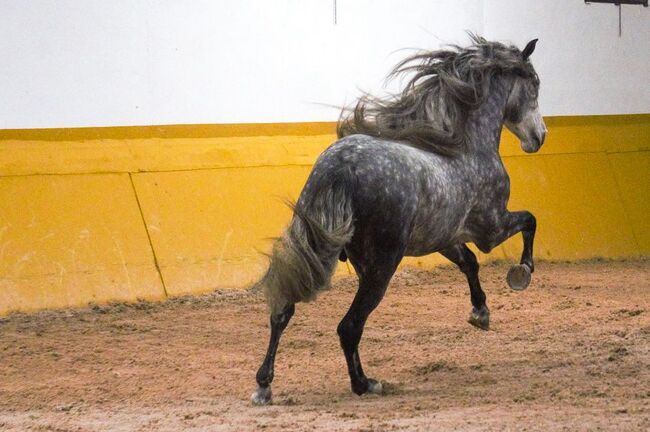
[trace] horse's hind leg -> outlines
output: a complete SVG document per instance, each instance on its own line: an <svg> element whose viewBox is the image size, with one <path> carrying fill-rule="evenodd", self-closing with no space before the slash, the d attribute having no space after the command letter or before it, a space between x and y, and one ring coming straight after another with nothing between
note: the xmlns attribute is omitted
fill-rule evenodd
<svg viewBox="0 0 650 432"><path fill-rule="evenodd" d="M359 271L360 267L355 266L359 277L359 287L351 306L339 325L337 330L346 360L351 383L352 391L359 396L367 392L374 393L381 393L382 387L378 381L365 376L358 351L358 347L366 321L371 312L376 308L382 299L399 260L386 266L373 263L372 268L362 266L367 271Z"/></svg>
<svg viewBox="0 0 650 432"><path fill-rule="evenodd" d="M275 357L280 339L282 333L288 324L295 311L295 305L292 304L279 314L275 315L271 315L270 322L271 328L271 332L268 349L264 360L257 373L256 378L258 388L251 397L252 403L256 405L266 405L270 404L272 400L271 385L274 375L274 367Z"/></svg>
<svg viewBox="0 0 650 432"><path fill-rule="evenodd" d="M465 244L460 244L440 251L440 253L459 267L462 272L466 275L470 289L471 301L473 307L468 320L469 323L481 329L485 330L489 330L489 310L486 305L486 296L481 287L478 275L479 269L479 265L475 255Z"/></svg>

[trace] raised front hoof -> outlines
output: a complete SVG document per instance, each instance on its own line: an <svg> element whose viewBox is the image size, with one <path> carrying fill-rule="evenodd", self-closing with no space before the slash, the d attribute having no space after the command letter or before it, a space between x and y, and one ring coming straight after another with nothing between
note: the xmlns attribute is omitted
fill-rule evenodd
<svg viewBox="0 0 650 432"><path fill-rule="evenodd" d="M483 330L489 330L489 312L488 307L484 306L479 309L473 308L470 314L468 321L471 325Z"/></svg>
<svg viewBox="0 0 650 432"><path fill-rule="evenodd" d="M369 377L365 383L360 383L356 385L352 384L352 391L356 394L360 396L364 394L374 394L381 395L383 392L383 385L378 381L370 378Z"/></svg>
<svg viewBox="0 0 650 432"><path fill-rule="evenodd" d="M255 406L264 406L272 404L272 396L271 387L269 386L267 387L259 387L251 396L251 403Z"/></svg>
<svg viewBox="0 0 650 432"><path fill-rule="evenodd" d="M519 291L525 290L529 286L531 279L531 270L529 266L525 264L519 264L511 267L507 275L507 284L512 290Z"/></svg>

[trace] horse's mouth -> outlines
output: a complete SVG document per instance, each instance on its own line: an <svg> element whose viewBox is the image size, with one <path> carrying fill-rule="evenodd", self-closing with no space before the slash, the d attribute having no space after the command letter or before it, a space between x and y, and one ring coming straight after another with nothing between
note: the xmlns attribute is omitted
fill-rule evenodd
<svg viewBox="0 0 650 432"><path fill-rule="evenodd" d="M546 130L540 135L535 134L529 139L521 141L521 148L527 153L533 153L537 152L541 148L544 143L546 135Z"/></svg>

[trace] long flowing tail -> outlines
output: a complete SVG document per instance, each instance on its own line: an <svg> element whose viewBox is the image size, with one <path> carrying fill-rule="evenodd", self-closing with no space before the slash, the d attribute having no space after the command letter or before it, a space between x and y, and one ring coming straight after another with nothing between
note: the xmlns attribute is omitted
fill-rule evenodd
<svg viewBox="0 0 650 432"><path fill-rule="evenodd" d="M272 314L279 314L288 306L297 302L314 300L319 292L329 288L331 277L342 249L350 240L353 234L353 218L350 194L348 190L349 182L336 182L333 186L322 190L310 199L291 205L294 215L290 224L282 236L276 240L270 258L270 264L267 272L259 283L263 288Z"/></svg>

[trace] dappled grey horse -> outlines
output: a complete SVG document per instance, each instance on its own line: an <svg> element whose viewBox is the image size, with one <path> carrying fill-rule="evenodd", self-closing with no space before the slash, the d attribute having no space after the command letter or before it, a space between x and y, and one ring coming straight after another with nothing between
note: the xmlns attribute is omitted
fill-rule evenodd
<svg viewBox="0 0 650 432"><path fill-rule="evenodd" d="M533 270L533 243L536 226L535 217L527 211L508 212L509 179L498 151L502 126L509 128L520 140L524 152L536 152L544 142L546 128L538 109L539 79L529 59L535 47L536 39L522 50L472 35L472 45L421 53L408 58L396 66L391 75L412 74L403 91L395 96L379 98L368 95L360 98L354 109L344 111L338 126L339 140L320 155L293 209L294 215L285 233L274 244L268 271L260 282L270 307L271 336L266 356L256 376L258 388L251 398L255 405L270 404L275 355L281 335L295 311L295 303L313 300L319 292L327 288L338 259L350 261L359 278L359 287L353 302L337 328L349 373L353 392L359 395L369 392L380 393L382 389L379 381L366 377L362 368L358 347L366 320L382 299L390 280L402 258L439 252L458 266L468 279L472 306L469 323L482 329L489 328L489 312L479 280L477 259L465 243L472 242L485 254L516 233L523 232L523 250L520 263L509 271L507 281L514 290L526 288Z"/></svg>

